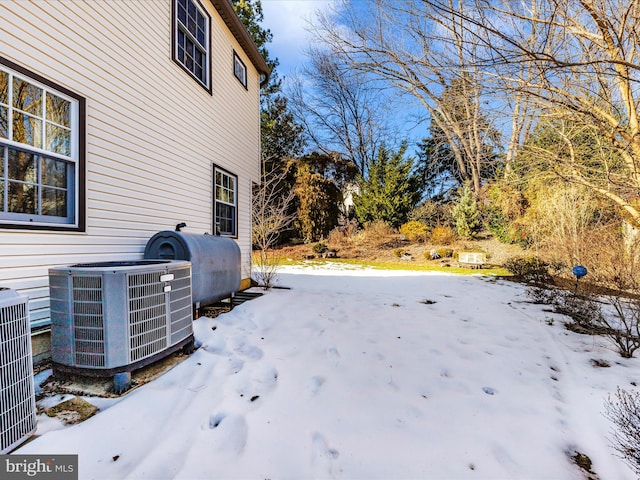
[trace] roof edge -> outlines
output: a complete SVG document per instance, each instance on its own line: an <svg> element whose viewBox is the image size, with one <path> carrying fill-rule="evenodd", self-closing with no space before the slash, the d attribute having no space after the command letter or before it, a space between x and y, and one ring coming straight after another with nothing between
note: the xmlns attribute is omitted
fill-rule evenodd
<svg viewBox="0 0 640 480"><path fill-rule="evenodd" d="M209 0L219 14L233 35L248 56L254 66L263 77L260 83L261 88L266 86L269 81L271 71L245 27L235 12L231 4L230 0Z"/></svg>

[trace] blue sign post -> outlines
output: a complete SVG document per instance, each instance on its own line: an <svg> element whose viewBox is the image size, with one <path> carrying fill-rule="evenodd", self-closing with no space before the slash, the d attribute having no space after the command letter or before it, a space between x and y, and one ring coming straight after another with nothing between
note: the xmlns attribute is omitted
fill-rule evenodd
<svg viewBox="0 0 640 480"><path fill-rule="evenodd" d="M573 275L576 277L575 289L574 293L577 293L578 283L581 278L587 275L588 271L586 267L579 265L578 266L574 266L572 270Z"/></svg>

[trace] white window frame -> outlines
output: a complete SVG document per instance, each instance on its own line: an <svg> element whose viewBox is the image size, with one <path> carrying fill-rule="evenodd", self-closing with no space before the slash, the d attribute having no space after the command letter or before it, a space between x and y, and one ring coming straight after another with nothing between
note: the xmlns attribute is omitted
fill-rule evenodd
<svg viewBox="0 0 640 480"><path fill-rule="evenodd" d="M7 65L12 63L0 58L0 71L8 73L8 102L0 105L7 113L7 138L0 137L0 173L0 227L7 228L82 230L84 226L84 218L81 210L82 180L84 176L82 171L84 154L81 150L81 112L84 108L84 98L73 95L64 89L16 65L12 68ZM41 131L37 133L42 142L39 147L13 140L13 118L16 114L25 116L28 114L13 105L13 88L15 78L41 89L42 113L28 116L41 123ZM14 180L14 183L23 183L34 186L36 190L36 213L9 212L9 167L8 162L9 150L24 152L35 157L35 180L26 182ZM63 162L66 166L66 197L67 207L65 216L42 215L43 192L45 188L54 189L44 184L41 160L45 158ZM69 150L68 154L54 152L46 148L46 126L64 128L47 119L45 111L47 92L69 102Z"/></svg>
<svg viewBox="0 0 640 480"><path fill-rule="evenodd" d="M211 18L206 9L202 6L198 0L172 0L173 30L173 60L202 86L211 93ZM180 2L184 2L187 6L192 5L205 20L205 37L202 42L196 38L185 23L179 19ZM204 57L203 76L202 78L198 76L195 70L195 62L192 68L184 60L180 58L180 34L184 35L187 41L191 43Z"/></svg>
<svg viewBox="0 0 640 480"><path fill-rule="evenodd" d="M225 170L214 165L214 172L213 185L214 189L213 196L213 220L215 233L226 237L237 238L238 230L238 213L237 209L238 201L238 180L237 176ZM220 220L217 213L219 204L231 209L233 213L230 217L225 217L231 221L231 229L223 231L220 227ZM230 191L233 196L232 202L228 200L228 195ZM226 198L219 198L219 192L221 192ZM229 187L232 180L234 187ZM218 182L219 176L223 183ZM226 186L224 180L227 179Z"/></svg>

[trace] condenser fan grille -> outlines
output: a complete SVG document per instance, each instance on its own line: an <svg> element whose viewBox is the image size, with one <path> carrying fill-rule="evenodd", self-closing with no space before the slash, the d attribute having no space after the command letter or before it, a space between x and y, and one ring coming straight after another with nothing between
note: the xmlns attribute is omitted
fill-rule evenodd
<svg viewBox="0 0 640 480"><path fill-rule="evenodd" d="M142 274L128 275L129 301L129 329L131 362L136 361L147 357L161 351L167 347L167 309L164 285L157 280L161 273L154 272Z"/></svg>
<svg viewBox="0 0 640 480"><path fill-rule="evenodd" d="M0 454L7 452L13 447L22 442L26 436L35 430L36 426L34 388L30 340L30 332L27 303L23 302L5 306L0 302Z"/></svg>
<svg viewBox="0 0 640 480"><path fill-rule="evenodd" d="M171 343L174 344L189 335L192 330L192 322L191 279L189 270L185 269L175 270L175 277L170 294L170 309L171 315L170 319L171 331Z"/></svg>
<svg viewBox="0 0 640 480"><path fill-rule="evenodd" d="M101 276L74 276L72 280L73 294L73 308L75 351L75 360L78 365L90 367L104 367L105 359L103 303L103 289Z"/></svg>

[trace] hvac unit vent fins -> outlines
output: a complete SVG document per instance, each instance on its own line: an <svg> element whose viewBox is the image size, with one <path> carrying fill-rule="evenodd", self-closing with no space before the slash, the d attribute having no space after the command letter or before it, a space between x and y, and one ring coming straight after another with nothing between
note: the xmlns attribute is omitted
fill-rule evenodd
<svg viewBox="0 0 640 480"><path fill-rule="evenodd" d="M33 372L33 364L31 350L30 327L28 315L28 300L12 290L0 288L0 454L7 453L28 438L36 430L36 415Z"/></svg>
<svg viewBox="0 0 640 480"><path fill-rule="evenodd" d="M122 372L129 372L193 343L191 281L191 264L186 261L148 261L110 262L57 267L49 269L52 325L52 355L54 370L98 376L107 376Z"/></svg>

